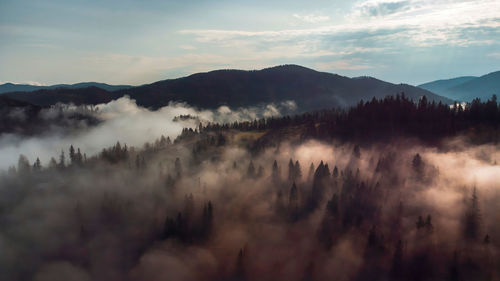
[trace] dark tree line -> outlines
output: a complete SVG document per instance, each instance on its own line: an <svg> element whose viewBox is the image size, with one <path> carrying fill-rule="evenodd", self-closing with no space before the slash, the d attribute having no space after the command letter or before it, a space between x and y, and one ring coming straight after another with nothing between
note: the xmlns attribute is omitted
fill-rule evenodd
<svg viewBox="0 0 500 281"><path fill-rule="evenodd" d="M337 138L342 140L373 141L390 139L396 137L414 137L429 142L434 142L443 138L474 130L476 141L498 141L498 131L500 120L500 112L496 95L484 103L478 98L464 105L456 103L449 105L441 103L429 102L424 95L417 103L403 95L389 96L383 99L374 98L369 101L360 101L357 106L347 109L335 109L325 110L293 116L274 117L244 122L236 122L229 124L209 124L198 131L201 132L213 131L218 132L230 129L245 131L258 131L271 130L278 133L281 128L293 127L300 131L304 139L312 137L323 139Z"/></svg>

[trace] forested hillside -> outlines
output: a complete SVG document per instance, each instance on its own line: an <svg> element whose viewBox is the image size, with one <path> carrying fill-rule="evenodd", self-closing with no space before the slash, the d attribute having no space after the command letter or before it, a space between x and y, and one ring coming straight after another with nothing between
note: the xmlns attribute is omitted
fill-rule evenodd
<svg viewBox="0 0 500 281"><path fill-rule="evenodd" d="M452 106L430 103L424 99L415 104L404 96L362 102L348 110L329 110L299 115L223 124L209 123L187 128L174 140L162 136L137 148L120 142L91 156L77 146L61 147L62 151L47 162L20 156L17 165L0 174L0 235L4 254L0 256L0 280L53 279L62 273L85 280L327 280L495 280L499 275L500 229L498 225L499 175L497 138L499 111L495 97L488 101ZM192 115L178 119L195 119Z"/></svg>

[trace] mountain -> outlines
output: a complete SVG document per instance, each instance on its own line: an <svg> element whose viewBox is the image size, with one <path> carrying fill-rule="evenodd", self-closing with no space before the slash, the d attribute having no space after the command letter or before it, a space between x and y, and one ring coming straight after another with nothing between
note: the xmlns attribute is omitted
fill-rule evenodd
<svg viewBox="0 0 500 281"><path fill-rule="evenodd" d="M87 103L92 104L109 101L127 95L136 100L137 104L151 108L157 108L167 105L172 101L186 102L191 105L203 108L216 108L222 105L227 105L231 107L246 107L260 104L277 103L289 100L295 101L299 107L299 111L306 111L341 106L349 106L354 105L362 99L382 98L388 95L395 95L404 92L406 96L416 100L425 95L430 100L452 103L450 99L436 95L424 89L405 84L393 84L370 77L350 78L330 73L320 72L297 65L284 65L256 71L230 70L218 70L205 73L198 73L186 77L161 81L146 85L110 92L94 87L79 89L46 89L33 92L13 93L7 93L9 97L39 105L49 105L59 102Z"/></svg>
<svg viewBox="0 0 500 281"><path fill-rule="evenodd" d="M84 104L95 104L106 103L114 99L121 97L122 95L116 94L116 91L112 92L96 87L92 86L91 87L70 89L66 88L45 89L29 92L11 92L0 95L1 96L29 103L40 106L49 106L58 103L72 103L77 105Z"/></svg>
<svg viewBox="0 0 500 281"><path fill-rule="evenodd" d="M479 98L482 100L487 100L494 94L500 95L500 71L477 77L468 76L445 80L440 80L424 84L417 86L419 87L450 98L456 100L469 101L469 102L475 98Z"/></svg>
<svg viewBox="0 0 500 281"><path fill-rule="evenodd" d="M114 91L134 87L127 85L111 85L103 83L93 82L81 82L83 83L69 84L59 84L48 86L41 86L25 84L20 84L6 83L0 85L0 94L4 93L13 92L30 92L39 90L44 89L56 89L60 88L71 89L76 89L90 87L97 87L103 89L107 91Z"/></svg>
<svg viewBox="0 0 500 281"><path fill-rule="evenodd" d="M418 87L428 90L435 93L444 93L449 89L456 86L474 79L478 78L479 77L471 76L461 76L463 77L459 77L450 79L446 79L438 80L418 85Z"/></svg>

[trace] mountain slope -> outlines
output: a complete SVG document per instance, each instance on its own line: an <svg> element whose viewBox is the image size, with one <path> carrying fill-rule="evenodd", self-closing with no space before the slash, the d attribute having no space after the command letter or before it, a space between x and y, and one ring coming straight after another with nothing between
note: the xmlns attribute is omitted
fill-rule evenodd
<svg viewBox="0 0 500 281"><path fill-rule="evenodd" d="M436 95L426 90L408 85L402 84L396 85L369 77L350 78L328 73L321 72L295 65L286 65L255 71L229 70L218 70L205 73L200 73L177 79L166 80L147 85L111 92L103 91L96 93L89 89L82 93L77 93L70 89L48 90L26 93L8 93L9 97L34 103L40 105L49 105L57 102L90 103L103 102L126 95L136 100L139 105L152 108L158 108L166 105L172 101L180 101L202 108L216 108L222 105L227 105L233 107L243 107L261 104L282 102L288 100L293 100L299 105L299 111L303 111L327 108L339 106L348 106L356 104L362 99L380 98L390 95L395 95L403 92L409 97L416 100L425 95L431 100L452 103L449 99Z"/></svg>
<svg viewBox="0 0 500 281"><path fill-rule="evenodd" d="M44 89L54 89L61 88L72 89L76 89L90 87L97 87L103 89L107 91L113 91L120 90L133 87L128 85L111 85L103 83L93 82L81 82L83 83L69 84L59 84L48 86L41 86L25 84L20 84L6 83L0 85L0 94L4 93L13 92L30 92L39 90Z"/></svg>
<svg viewBox="0 0 500 281"><path fill-rule="evenodd" d="M64 88L48 89L43 89L31 92L14 92L6 93L1 95L9 98L34 104L40 106L49 106L58 103L73 103L77 105L84 104L94 104L105 103L117 98L121 97L121 95L114 94L117 92L110 92L97 87L89 87L85 88L68 89Z"/></svg>
<svg viewBox="0 0 500 281"><path fill-rule="evenodd" d="M479 77L471 76L461 76L463 77L459 77L450 79L446 79L438 80L418 85L418 87L428 90L435 93L446 93L448 89L464 83L477 78Z"/></svg>
<svg viewBox="0 0 500 281"><path fill-rule="evenodd" d="M475 98L479 98L482 100L487 100L494 94L500 95L500 71L496 71L479 77L472 78L466 77L461 77L453 79L436 81L419 85L419 87L429 90L441 95L446 96L452 99L467 101L470 101Z"/></svg>

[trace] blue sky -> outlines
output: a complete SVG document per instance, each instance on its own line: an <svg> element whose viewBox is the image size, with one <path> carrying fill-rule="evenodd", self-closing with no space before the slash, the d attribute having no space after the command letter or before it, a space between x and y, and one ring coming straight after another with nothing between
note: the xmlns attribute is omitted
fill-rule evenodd
<svg viewBox="0 0 500 281"><path fill-rule="evenodd" d="M225 1L195 0L191 1L157 0L0 0L0 82L53 84L95 81L117 84L141 84L169 78L174 78L197 72L223 68L256 69L282 64L298 64L319 70L350 76L370 75L391 82L417 84L432 80L467 75L480 75L500 69L500 0L471 1L431 0L289 1Z"/></svg>

